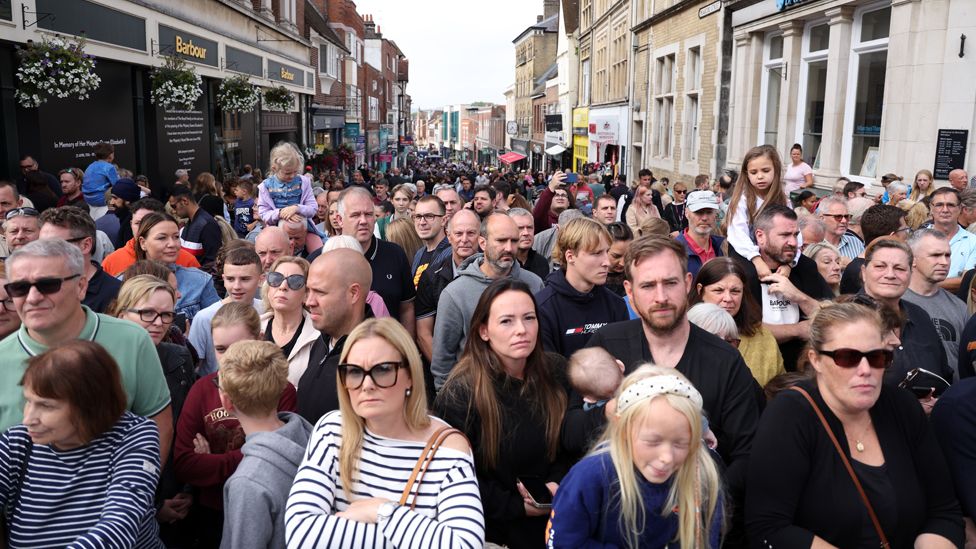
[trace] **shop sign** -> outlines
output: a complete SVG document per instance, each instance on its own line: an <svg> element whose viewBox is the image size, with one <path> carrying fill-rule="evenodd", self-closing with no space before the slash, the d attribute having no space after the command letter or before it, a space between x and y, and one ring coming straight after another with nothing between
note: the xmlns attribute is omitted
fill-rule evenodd
<svg viewBox="0 0 976 549"><path fill-rule="evenodd" d="M938 133L933 173L934 178L938 180L948 179L949 172L955 169L963 169L965 164L969 131L965 129L939 129Z"/></svg>
<svg viewBox="0 0 976 549"><path fill-rule="evenodd" d="M300 86L304 86L304 71L300 69L268 59L268 78L274 80Z"/></svg>
<svg viewBox="0 0 976 549"><path fill-rule="evenodd" d="M512 140L511 145L512 150L521 154L526 155L527 153L527 142L522 140Z"/></svg>
<svg viewBox="0 0 976 549"><path fill-rule="evenodd" d="M34 9L36 17L30 17L29 20L35 20L38 28L69 35L84 35L88 39L126 47L145 52L147 44L147 31L145 19L88 0L36 0ZM0 19L11 20L11 0L0 0Z"/></svg>
<svg viewBox="0 0 976 549"><path fill-rule="evenodd" d="M778 11L783 11L793 6L810 1L811 0L776 0L776 3Z"/></svg>
<svg viewBox="0 0 976 549"><path fill-rule="evenodd" d="M722 4L721 0L716 0L716 1L699 9L698 14L699 18L702 19L708 16L721 10L721 6Z"/></svg>
<svg viewBox="0 0 976 549"><path fill-rule="evenodd" d="M573 110L573 126L574 130L579 129L587 130L588 124L588 108L578 108Z"/></svg>
<svg viewBox="0 0 976 549"><path fill-rule="evenodd" d="M344 127L343 136L346 140L354 141L358 138L360 134L359 127L359 123L346 123Z"/></svg>
<svg viewBox="0 0 976 549"><path fill-rule="evenodd" d="M545 131L550 132L557 131L562 131L562 114L546 114L545 117Z"/></svg>
<svg viewBox="0 0 976 549"><path fill-rule="evenodd" d="M618 130L618 125L616 117L594 117L589 124L589 134L591 139L597 142L608 144L614 144L617 142Z"/></svg>
<svg viewBox="0 0 976 549"><path fill-rule="evenodd" d="M377 158L379 162L384 162L388 163L392 161L393 157L391 154L378 154Z"/></svg>
<svg viewBox="0 0 976 549"><path fill-rule="evenodd" d="M263 60L261 56L237 49L226 45L225 50L227 69L233 71L252 75L253 76L263 77Z"/></svg>
<svg viewBox="0 0 976 549"><path fill-rule="evenodd" d="M164 54L172 54L184 59L198 63L213 66L218 66L217 51L217 42L163 25L158 25L160 52Z"/></svg>

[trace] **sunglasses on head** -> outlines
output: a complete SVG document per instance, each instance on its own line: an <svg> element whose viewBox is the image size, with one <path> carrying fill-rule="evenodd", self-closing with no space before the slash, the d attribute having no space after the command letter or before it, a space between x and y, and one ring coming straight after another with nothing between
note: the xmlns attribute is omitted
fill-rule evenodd
<svg viewBox="0 0 976 549"><path fill-rule="evenodd" d="M6 214L4 219L9 220L15 217L23 215L23 216L36 217L40 216L40 212L34 208L30 207L19 207L21 208L10 209Z"/></svg>
<svg viewBox="0 0 976 549"><path fill-rule="evenodd" d="M81 276L79 273L65 277L49 277L41 278L33 282L24 280L11 282L4 285L5 290L11 298L18 298L25 297L33 286L43 295L48 295L56 293L60 291L64 282Z"/></svg>
<svg viewBox="0 0 976 549"><path fill-rule="evenodd" d="M278 272L272 271L266 277L268 284L272 287L277 288L281 286L283 282L286 282L289 289L296 291L301 289L305 286L306 280L305 276L298 274L286 276Z"/></svg>
<svg viewBox="0 0 976 549"><path fill-rule="evenodd" d="M869 367L876 369L884 369L890 366L893 360L893 351L885 349L877 349L865 352L854 349L845 348L831 351L823 350L817 350L818 353L829 357L834 361L837 366L844 368L854 368L860 365L862 359L867 359Z"/></svg>

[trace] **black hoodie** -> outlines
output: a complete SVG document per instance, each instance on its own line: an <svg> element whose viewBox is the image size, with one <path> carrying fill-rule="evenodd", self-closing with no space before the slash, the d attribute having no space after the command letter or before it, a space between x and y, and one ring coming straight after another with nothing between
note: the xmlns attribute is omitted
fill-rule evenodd
<svg viewBox="0 0 976 549"><path fill-rule="evenodd" d="M584 347L592 334L608 323L628 320L629 316L626 304L623 299L603 286L595 286L589 293L580 293L567 282L564 271L556 270L547 277L545 288L536 294L538 304L542 342L545 350L558 353L568 358L573 352Z"/></svg>

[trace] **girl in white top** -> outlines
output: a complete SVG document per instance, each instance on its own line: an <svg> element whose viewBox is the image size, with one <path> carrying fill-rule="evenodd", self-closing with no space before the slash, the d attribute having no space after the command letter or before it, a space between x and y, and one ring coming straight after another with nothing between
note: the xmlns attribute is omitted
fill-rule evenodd
<svg viewBox="0 0 976 549"><path fill-rule="evenodd" d="M769 204L790 205L782 186L782 163L776 149L769 145L762 145L750 149L745 156L741 165L741 170L731 197L728 211L733 213L724 217L723 226L729 243L736 253L754 264L760 279L767 277L772 273L760 256L759 247L753 239L753 222L765 206ZM780 274L789 275L789 267L781 267Z"/></svg>
<svg viewBox="0 0 976 549"><path fill-rule="evenodd" d="M439 449L421 481L414 485L413 507L399 505L400 496L430 436L447 425L439 419L428 416L420 356L410 336L396 320L385 318L366 320L348 335L338 366L340 410L323 416L315 427L288 499L285 516L287 546L292 549L361 547L380 548L480 548L484 546L484 517L471 449L463 435L450 435Z"/></svg>
<svg viewBox="0 0 976 549"><path fill-rule="evenodd" d="M813 170L802 158L802 148L800 144L796 143L792 147L790 151L791 163L787 168L783 177L784 187L785 194L789 197L791 193L803 189L813 187L814 181Z"/></svg>

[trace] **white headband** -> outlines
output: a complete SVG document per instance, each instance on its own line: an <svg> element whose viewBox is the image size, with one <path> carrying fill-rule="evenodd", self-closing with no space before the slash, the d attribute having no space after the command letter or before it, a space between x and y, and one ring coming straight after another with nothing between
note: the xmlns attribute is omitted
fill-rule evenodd
<svg viewBox="0 0 976 549"><path fill-rule="evenodd" d="M675 375L659 375L642 379L630 385L617 399L617 408L616 412L618 416L628 408L638 403L662 394L670 394L688 398L700 408L703 406L703 400L699 392L687 381Z"/></svg>

